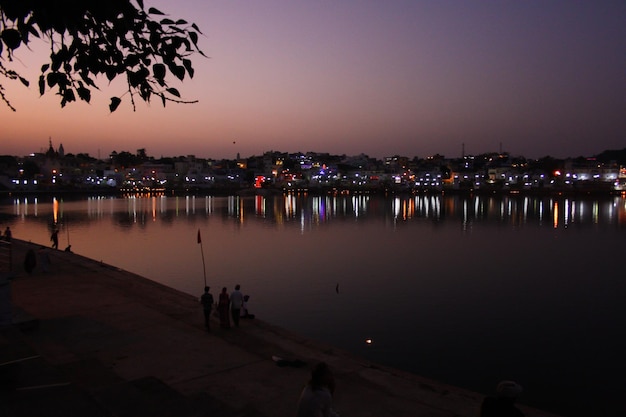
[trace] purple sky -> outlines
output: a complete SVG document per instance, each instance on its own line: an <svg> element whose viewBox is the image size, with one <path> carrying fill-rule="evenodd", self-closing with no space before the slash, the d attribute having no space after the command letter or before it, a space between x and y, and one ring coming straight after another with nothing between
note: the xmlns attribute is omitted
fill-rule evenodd
<svg viewBox="0 0 626 417"><path fill-rule="evenodd" d="M424 157L438 152L449 157L460 157L464 143L466 155L502 150L527 157L592 155L607 149L626 148L626 1L555 1L549 0L503 1L397 1L321 1L273 0L253 1L145 0L146 7L155 6L175 18L184 18L199 25L205 35L199 44L209 59L195 58L196 76L178 87L185 99L199 99L199 104L161 106L159 100L148 106L140 102L135 113L127 99L114 114L108 114L108 98L122 94L125 86L100 80L101 91L93 93L92 104L74 103L62 110L54 93L38 98L37 71L45 59L45 48L34 48L34 52L20 51L14 68L30 78L31 88L1 80L17 113L0 107L2 154L23 155L46 147L50 136L55 146L62 142L67 152L106 156L113 150L133 152L142 147L152 156L194 155L214 158L257 155L269 150L360 154L381 157L395 154Z"/></svg>

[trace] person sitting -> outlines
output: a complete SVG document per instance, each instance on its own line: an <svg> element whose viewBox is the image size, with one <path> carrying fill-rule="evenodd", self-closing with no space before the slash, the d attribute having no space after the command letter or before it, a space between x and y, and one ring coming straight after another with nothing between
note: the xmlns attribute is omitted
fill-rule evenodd
<svg viewBox="0 0 626 417"><path fill-rule="evenodd" d="M248 303L250 296L246 294L243 298L243 299L240 316L242 318L250 319L254 319L255 315L254 314L250 314L248 308Z"/></svg>
<svg viewBox="0 0 626 417"><path fill-rule="evenodd" d="M314 367L311 374L311 378L304 388L298 402L297 413L297 417L339 417L332 407L332 402L335 386L334 376L326 363L321 362Z"/></svg>

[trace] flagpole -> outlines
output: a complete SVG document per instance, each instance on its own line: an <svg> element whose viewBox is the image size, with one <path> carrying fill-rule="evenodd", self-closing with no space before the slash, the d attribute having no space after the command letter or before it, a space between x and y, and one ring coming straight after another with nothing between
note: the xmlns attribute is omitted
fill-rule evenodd
<svg viewBox="0 0 626 417"><path fill-rule="evenodd" d="M200 245L202 257L203 267L204 281L204 285L206 288L207 284L206 275L206 270L204 254L202 243L201 235L200 233L200 229L198 229L197 240Z"/></svg>
<svg viewBox="0 0 626 417"><path fill-rule="evenodd" d="M67 215L65 218L65 223L67 235L67 247L68 249L71 245L70 244L70 240L69 225Z"/></svg>

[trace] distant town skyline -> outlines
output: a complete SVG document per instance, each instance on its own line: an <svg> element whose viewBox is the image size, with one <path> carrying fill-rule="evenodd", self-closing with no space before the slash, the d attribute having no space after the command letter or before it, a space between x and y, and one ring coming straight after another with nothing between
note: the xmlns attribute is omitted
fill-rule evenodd
<svg viewBox="0 0 626 417"><path fill-rule="evenodd" d="M278 149L270 149L257 154L246 155L238 154L231 156L217 157L210 155L202 155L186 153L166 154L153 154L147 147L142 147L135 149L112 149L107 152L99 150L97 155L80 149L75 150L67 149L63 143L55 143L50 137L46 146L34 151L28 152L22 155L8 154L0 153L0 157L6 155L20 158L27 157L34 154L45 154L49 152L51 146L54 153L62 153L63 155L78 155L83 154L101 160L106 160L114 153L127 152L133 155L139 155L141 150L145 157L153 159L187 157L192 156L199 159L226 160L245 159L262 156L266 153L306 154L310 153L319 154L328 154L334 156L340 156L344 155L349 158L364 155L370 158L381 160L392 157L401 157L411 159L416 157L422 159L428 159L429 157L438 156L448 159L457 159L467 156L469 157L492 154L505 154L512 158L522 157L531 160L537 160L547 156L556 159L573 159L581 157L590 158L597 156L605 152L615 151L621 153L626 153L626 144L621 148L598 150L590 154L570 155L564 157L560 157L553 155L545 155L535 158L522 154L513 154L503 149L493 150L488 150L484 152L474 153L467 152L464 148L459 155L447 155L441 152L425 155L415 155L392 153L387 153L380 157L363 152L349 153L336 153L323 150L299 150L289 151Z"/></svg>
<svg viewBox="0 0 626 417"><path fill-rule="evenodd" d="M108 111L109 98L124 93L124 85L100 80L101 91L93 91L92 103L72 103L62 110L54 93L38 97L37 78L48 53L44 44L33 44L33 51L21 50L11 66L31 81L30 89L5 79L0 80L17 113L0 106L0 154L23 155L47 149L48 137L71 153L84 152L98 158L113 151L144 149L154 157L189 155L219 159L258 155L271 150L355 155L363 153L375 158L397 155L426 157L438 153L449 157L502 151L531 158L592 156L605 150L622 149L626 143L626 2L606 0L587 2L558 0L497 2L485 0L392 1L386 2L355 1L311 3L270 0L264 2L183 0L174 3L163 0L145 0L145 7L157 7L172 17L195 22L205 34L199 45L209 58L195 57L196 77L177 86L184 98L200 101L191 105L138 104L136 113L127 102L111 115Z"/></svg>

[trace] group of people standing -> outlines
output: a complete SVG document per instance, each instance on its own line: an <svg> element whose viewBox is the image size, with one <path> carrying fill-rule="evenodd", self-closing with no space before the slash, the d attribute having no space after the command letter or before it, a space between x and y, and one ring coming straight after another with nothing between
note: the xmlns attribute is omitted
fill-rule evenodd
<svg viewBox="0 0 626 417"><path fill-rule="evenodd" d="M252 317L248 312L247 303L249 296L244 296L241 290L241 286L237 284L233 292L228 295L227 287L223 287L218 299L217 306L217 311L219 315L220 323L220 327L224 329L231 328L230 319L231 315L235 327L239 327L240 318ZM204 294L201 296L200 301L203 306L203 310L205 319L205 326L210 332L210 318L215 302L213 296L210 292L210 287L206 286L204 290Z"/></svg>

